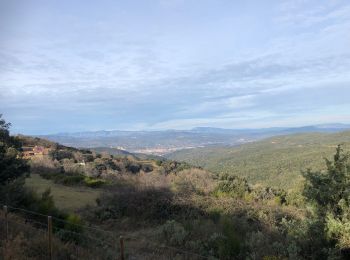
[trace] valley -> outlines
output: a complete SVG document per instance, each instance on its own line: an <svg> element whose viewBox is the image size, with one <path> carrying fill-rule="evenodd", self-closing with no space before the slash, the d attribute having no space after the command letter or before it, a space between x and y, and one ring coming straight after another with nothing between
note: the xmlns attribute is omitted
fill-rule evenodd
<svg viewBox="0 0 350 260"><path fill-rule="evenodd" d="M225 146L233 146L252 142L274 136L298 133L311 133L315 132L322 133L333 133L343 131L350 129L350 125L342 124L329 124L325 125L321 125L286 128L279 127L273 128L249 129L227 129L207 127L199 127L188 130L174 130L152 131L102 131L88 132L66 133L37 136L68 146L76 147L95 148L102 147L115 149L115 151L120 150L120 154L126 151L133 153L142 153L162 156L172 152L187 149L202 147Z"/></svg>
<svg viewBox="0 0 350 260"><path fill-rule="evenodd" d="M0 239L0 251L5 255L30 255L42 260L47 252L47 242L44 236L48 216L53 218L53 237L54 247L52 253L55 259L115 259L121 254L127 259L286 259L325 259L330 249L341 259L346 259L344 251L348 246L346 229L348 206L342 204L342 210L337 205L347 191L349 163L350 131L310 132L274 136L238 145L213 145L181 150L162 156L151 154L134 153L118 148L101 147L83 148L70 147L41 138L19 135L10 137L5 129L3 139L5 144L0 161L6 168L1 172L0 201L10 212L7 219L0 217L0 224L9 220L9 241L4 244ZM116 238L123 237L123 250ZM315 232L320 238L316 244L313 239ZM319 224L327 225L328 234ZM13 172L19 176L13 179ZM327 218L322 214L327 211ZM326 164L324 158L330 159Z"/></svg>

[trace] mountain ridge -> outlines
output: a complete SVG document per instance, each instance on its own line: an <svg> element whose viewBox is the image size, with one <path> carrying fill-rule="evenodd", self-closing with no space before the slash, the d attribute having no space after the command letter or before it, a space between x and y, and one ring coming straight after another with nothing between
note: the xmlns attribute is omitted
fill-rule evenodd
<svg viewBox="0 0 350 260"><path fill-rule="evenodd" d="M88 131L66 132L61 132L49 134L33 135L38 137L43 136L80 136L96 134L97 136L102 135L108 135L121 134L144 133L161 133L172 132L176 133L183 132L199 132L201 133L208 132L263 132L277 131L300 130L304 129L313 130L320 130L329 131L333 130L342 129L350 129L350 124L340 123L330 123L326 124L322 124L310 125L291 127L277 127L255 128L230 128L208 127L204 126L196 127L189 129L176 129L154 130L120 130L116 129L112 130L104 130Z"/></svg>
<svg viewBox="0 0 350 260"><path fill-rule="evenodd" d="M89 148L100 147L117 148L134 153L142 153L158 155L164 155L179 150L199 147L220 146L226 145L231 146L252 142L274 136L297 133L320 132L329 133L338 132L350 129L350 125L336 123L334 124L327 124L306 126L289 128L285 127L260 128L256 129L231 129L208 127L198 127L188 130L179 130L135 131L113 130L109 131L105 130L70 133L62 133L47 135L40 135L36 137L45 138L68 146Z"/></svg>

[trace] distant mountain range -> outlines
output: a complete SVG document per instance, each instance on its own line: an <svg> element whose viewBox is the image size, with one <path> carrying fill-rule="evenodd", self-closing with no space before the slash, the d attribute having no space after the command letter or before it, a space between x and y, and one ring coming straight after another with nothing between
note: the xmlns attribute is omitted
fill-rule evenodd
<svg viewBox="0 0 350 260"><path fill-rule="evenodd" d="M208 127L197 127L190 130L175 130L153 131L122 131L118 130L106 131L98 131L67 133L62 133L37 136L57 142L67 146L92 148L103 147L114 148L115 151L120 150L124 150L135 153L144 153L149 154L162 155L179 150L200 147L234 145L250 142L273 136L297 133L303 133L318 132L329 133L338 132L350 129L350 124L328 124L298 127L289 128L283 127L279 127L255 129L227 129Z"/></svg>

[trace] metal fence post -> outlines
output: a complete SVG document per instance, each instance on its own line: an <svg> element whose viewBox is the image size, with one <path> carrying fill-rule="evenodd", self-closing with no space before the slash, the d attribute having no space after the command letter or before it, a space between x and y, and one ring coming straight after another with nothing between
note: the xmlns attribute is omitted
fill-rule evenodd
<svg viewBox="0 0 350 260"><path fill-rule="evenodd" d="M120 236L120 260L125 260L124 255L124 240L122 236Z"/></svg>
<svg viewBox="0 0 350 260"><path fill-rule="evenodd" d="M48 216L48 251L49 259L51 260L53 259L52 250L52 217L50 216Z"/></svg>
<svg viewBox="0 0 350 260"><path fill-rule="evenodd" d="M8 221L8 208L6 205L4 206L3 207L5 218L5 229L6 241L8 241L9 236Z"/></svg>

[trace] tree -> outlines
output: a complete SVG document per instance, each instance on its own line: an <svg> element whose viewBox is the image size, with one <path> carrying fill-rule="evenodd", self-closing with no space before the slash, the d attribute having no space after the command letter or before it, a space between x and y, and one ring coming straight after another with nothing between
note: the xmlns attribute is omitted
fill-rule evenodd
<svg viewBox="0 0 350 260"><path fill-rule="evenodd" d="M232 197L243 198L245 194L250 192L251 190L248 183L246 179L238 176L226 174L223 174L216 188L216 194L218 195L222 194L226 194Z"/></svg>
<svg viewBox="0 0 350 260"><path fill-rule="evenodd" d="M304 195L309 202L313 203L316 207L316 211L319 223L319 231L324 238L328 240L330 244L335 243L337 247L341 250L343 257L350 257L350 174L350 155L344 152L341 145L338 145L336 152L332 161L326 159L326 164L327 168L326 172L313 172L309 170L304 174L305 180Z"/></svg>
<svg viewBox="0 0 350 260"><path fill-rule="evenodd" d="M304 176L306 180L304 191L305 197L310 201L315 203L321 214L324 214L328 212L338 215L342 213L342 207L340 201L343 201L349 205L350 199L350 167L349 154L344 152L340 144L338 146L332 162L326 158L327 171L323 173L321 172L313 172L309 169Z"/></svg>
<svg viewBox="0 0 350 260"><path fill-rule="evenodd" d="M11 124L6 122L2 117L0 113L0 185L6 185L10 183L29 172L29 167L25 160L23 160L21 155L20 148L21 150L21 145L19 141L16 137L10 136L9 131Z"/></svg>

